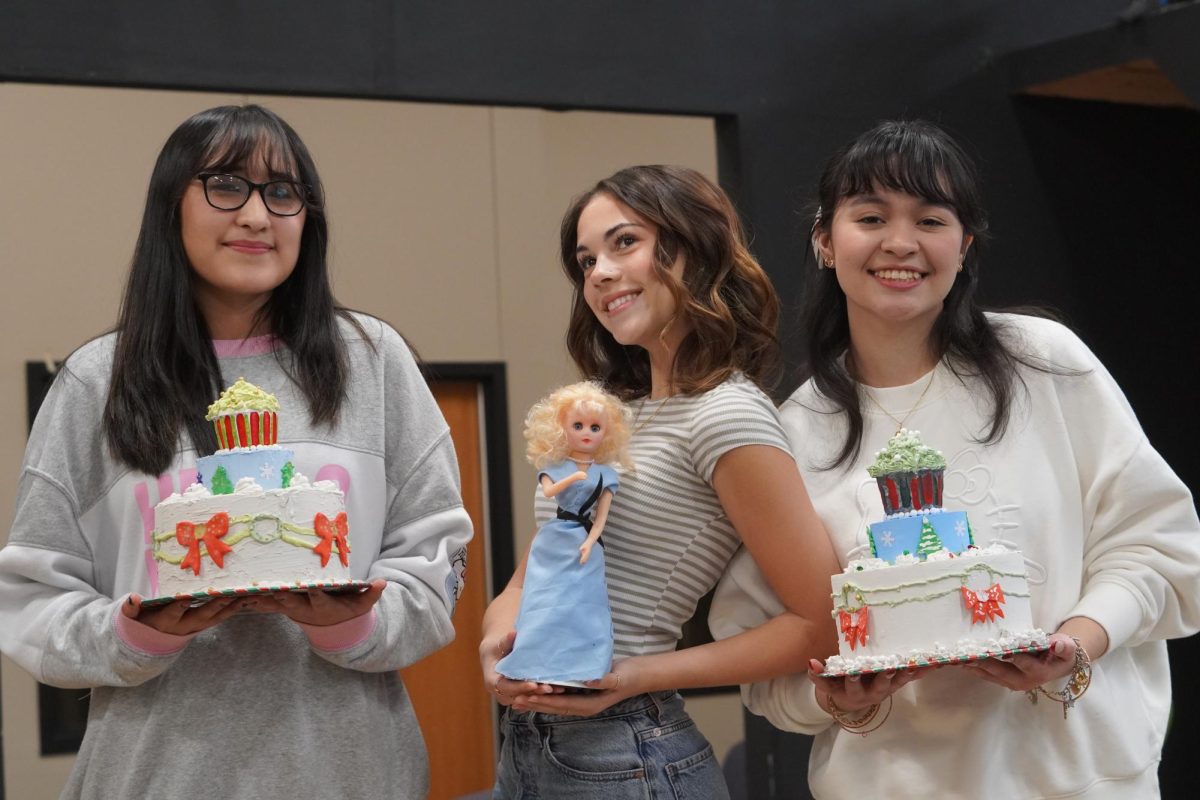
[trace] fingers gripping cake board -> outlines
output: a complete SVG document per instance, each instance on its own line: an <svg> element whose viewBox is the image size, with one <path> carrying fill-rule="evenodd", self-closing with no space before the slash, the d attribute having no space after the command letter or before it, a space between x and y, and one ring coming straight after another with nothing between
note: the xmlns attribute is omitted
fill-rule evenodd
<svg viewBox="0 0 1200 800"><path fill-rule="evenodd" d="M291 451L277 445L279 405L274 396L240 379L210 405L206 418L215 426L220 450L198 460L198 482L160 502L154 509L153 554L158 566L160 596L142 603L151 606L182 599L202 600L219 596L309 590L344 591L364 587L368 582L351 580L349 565L350 537L343 492L334 481L311 482L294 468Z"/></svg>
<svg viewBox="0 0 1200 800"><path fill-rule="evenodd" d="M966 512L942 509L943 482L946 463L941 453L923 444L917 431L899 430L867 471L878 483L886 518L868 525L867 534L871 557L852 559L842 573L832 577L833 614L839 637L839 654L827 659L826 676L865 674L903 667L958 663L1022 652L1039 652L1048 648L1048 636L1033 624L1023 554L999 545L977 548Z"/></svg>

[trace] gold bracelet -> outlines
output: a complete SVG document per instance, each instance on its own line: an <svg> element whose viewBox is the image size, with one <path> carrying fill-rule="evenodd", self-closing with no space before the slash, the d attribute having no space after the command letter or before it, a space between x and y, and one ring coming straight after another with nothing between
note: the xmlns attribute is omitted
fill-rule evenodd
<svg viewBox="0 0 1200 800"><path fill-rule="evenodd" d="M827 697L830 715L844 730L863 736L878 729L886 720L891 713L892 705L892 699L890 694L887 699L888 706L883 718L872 727L867 728L878 714L881 704L872 704L860 718L856 719L848 718L843 710L838 707L831 697Z"/></svg>
<svg viewBox="0 0 1200 800"><path fill-rule="evenodd" d="M1092 663L1090 657L1077 637L1071 636L1076 646L1073 666L1066 683L1062 689L1053 691L1046 690L1042 685L1025 692L1031 703L1036 704L1039 693L1062 705L1065 720L1068 710L1073 707L1076 701L1084 695L1090 686L1092 675Z"/></svg>

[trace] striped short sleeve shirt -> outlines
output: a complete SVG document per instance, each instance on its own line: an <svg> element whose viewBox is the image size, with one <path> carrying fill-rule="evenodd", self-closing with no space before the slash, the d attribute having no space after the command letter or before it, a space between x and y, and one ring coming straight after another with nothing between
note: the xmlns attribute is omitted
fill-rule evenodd
<svg viewBox="0 0 1200 800"><path fill-rule="evenodd" d="M683 624L691 617L700 598L714 586L741 542L727 518L710 482L721 455L745 445L769 445L790 453L789 444L771 400L749 380L738 374L707 393L635 403L634 433L630 449L636 468L621 475L621 487L614 499L603 534L608 588L613 617L615 656L622 657L674 650ZM554 515L554 504L536 492L538 524Z"/></svg>

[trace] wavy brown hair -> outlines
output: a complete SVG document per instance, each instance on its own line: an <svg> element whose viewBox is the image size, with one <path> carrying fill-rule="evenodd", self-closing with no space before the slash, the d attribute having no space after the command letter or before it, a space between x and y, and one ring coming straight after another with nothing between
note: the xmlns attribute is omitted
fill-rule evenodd
<svg viewBox="0 0 1200 800"><path fill-rule="evenodd" d="M649 394L651 384L649 355L642 347L619 344L597 319L583 297L584 275L577 259L577 227L583 209L599 194L606 194L624 204L657 228L654 272L675 298L676 314L667 327L682 319L689 329L673 359L670 382L680 393L693 394L710 390L739 370L769 394L779 379L782 361L777 332L779 301L771 281L749 251L740 218L727 194L700 173L685 167L653 165L628 167L601 181L573 201L564 216L561 228L561 265L574 286L571 317L566 336L568 350L584 377L599 381L624 400ZM670 269L680 257L685 265L680 279Z"/></svg>

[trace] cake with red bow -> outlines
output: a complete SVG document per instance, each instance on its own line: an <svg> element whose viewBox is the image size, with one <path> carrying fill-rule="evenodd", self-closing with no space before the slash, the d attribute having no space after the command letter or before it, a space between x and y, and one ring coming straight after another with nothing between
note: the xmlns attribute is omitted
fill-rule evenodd
<svg viewBox="0 0 1200 800"><path fill-rule="evenodd" d="M170 495L154 508L153 555L157 566L158 592L163 598L351 586L349 530L342 491L334 481L311 481L293 467L293 452L277 445L279 404L274 396L240 379L209 407L207 419L213 423L221 449L198 460L198 481L183 492Z"/></svg>
<svg viewBox="0 0 1200 800"><path fill-rule="evenodd" d="M1036 652L1049 646L1046 634L1033 625L1024 558L1021 553L998 544L977 548L966 513L942 508L945 460L941 453L923 444L917 431L899 430L867 470L877 483L885 512L885 519L869 524L866 533L871 556L852 559L842 573L832 577L833 614L839 637L839 653L827 660L826 675L867 673L908 666L955 663L1020 652Z"/></svg>

